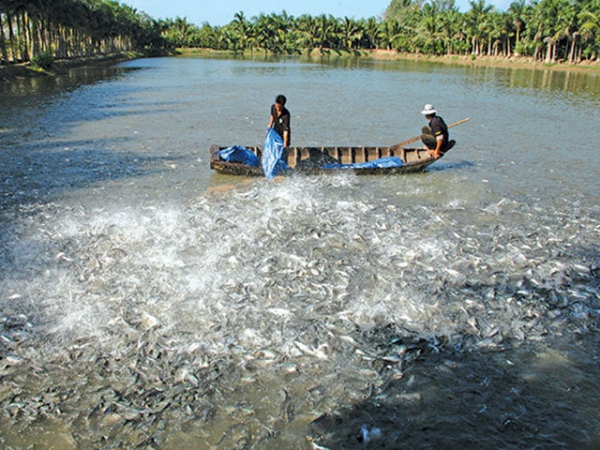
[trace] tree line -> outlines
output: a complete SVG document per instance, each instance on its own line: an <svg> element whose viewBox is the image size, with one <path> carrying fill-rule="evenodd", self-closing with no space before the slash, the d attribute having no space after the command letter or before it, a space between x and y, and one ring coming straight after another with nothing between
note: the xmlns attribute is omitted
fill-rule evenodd
<svg viewBox="0 0 600 450"><path fill-rule="evenodd" d="M124 52L147 48L163 48L169 44L161 35L160 24L147 15L114 0L0 0L0 58L2 62L17 62L38 61L57 58L73 58Z"/></svg>
<svg viewBox="0 0 600 450"><path fill-rule="evenodd" d="M564 61L570 63L600 59L600 0L515 0L506 11L499 11L484 0L471 0L468 12L461 13L453 0L392 0L381 18L338 18L328 15L294 17L284 12L259 15L249 19L241 12L236 13L232 21L225 26L213 26L206 22L199 26L190 23L184 18L154 20L146 14L114 0L0 0L0 56L3 61L28 61L40 55L49 55L53 58L66 58L155 48L195 47L236 52L259 51L277 54L300 54L316 50L323 52L340 51L356 52L379 49L428 55L523 56L546 62Z"/></svg>
<svg viewBox="0 0 600 450"><path fill-rule="evenodd" d="M524 56L548 62L564 61L571 63L600 59L600 0L515 0L506 11L500 11L483 0L471 0L469 11L461 13L453 0L392 0L382 18L355 19L346 17L336 18L330 15L292 17L284 11L280 14L262 14L249 20L242 12L237 13L229 24L222 26L211 26L208 22L199 27L179 17L164 24L164 34L171 43L179 47L200 47L238 52L260 50L273 53L298 54L317 49L321 51L355 51L380 49L428 55Z"/></svg>

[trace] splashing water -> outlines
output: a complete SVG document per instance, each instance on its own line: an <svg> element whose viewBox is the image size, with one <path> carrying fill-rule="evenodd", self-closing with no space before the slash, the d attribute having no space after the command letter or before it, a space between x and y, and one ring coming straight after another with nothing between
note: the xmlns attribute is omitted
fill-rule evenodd
<svg viewBox="0 0 600 450"><path fill-rule="evenodd" d="M543 214L536 207L508 200L478 208L452 201L448 205L429 208L411 205L405 190L379 199L362 193L360 179L347 175L319 178L295 177L274 183L262 182L196 197L187 204L119 206L115 204L96 209L53 203L21 207L10 236L3 238L2 314L4 318L2 376L11 382L2 389L4 414L21 428L31 421L51 418L62 426L46 425L58 439L101 446L98 436L109 435L111 442L127 446L157 443L163 448L310 448L314 435L340 448L410 442L410 422L399 435L383 423L364 424L364 416L329 422L348 405L381 404L399 395L406 408L424 401L415 388L421 376L419 361L460 373L460 359L475 353L500 355L573 333L583 335L598 331L598 257L594 249L599 227L592 214L579 215L574 207ZM357 433L342 443L327 434L336 422L342 430L346 423ZM402 392L390 393L401 382Z"/></svg>

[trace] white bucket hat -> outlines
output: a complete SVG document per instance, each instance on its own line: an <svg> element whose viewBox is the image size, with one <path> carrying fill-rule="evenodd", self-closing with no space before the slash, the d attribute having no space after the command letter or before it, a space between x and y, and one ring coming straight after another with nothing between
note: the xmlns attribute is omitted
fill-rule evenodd
<svg viewBox="0 0 600 450"><path fill-rule="evenodd" d="M422 112L421 110L421 114L426 115L432 115L437 113L437 112L432 104L426 104L423 110Z"/></svg>

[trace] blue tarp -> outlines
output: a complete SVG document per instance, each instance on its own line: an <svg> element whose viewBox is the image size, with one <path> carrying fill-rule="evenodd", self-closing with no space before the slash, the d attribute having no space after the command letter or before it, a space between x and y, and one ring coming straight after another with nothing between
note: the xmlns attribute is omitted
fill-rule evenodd
<svg viewBox="0 0 600 450"><path fill-rule="evenodd" d="M237 145L218 151L219 157L225 161L241 163L251 166L259 167L261 163L258 157L250 150L245 147Z"/></svg>
<svg viewBox="0 0 600 450"><path fill-rule="evenodd" d="M325 169L343 169L366 168L387 168L402 167L404 164L401 158L397 157L386 157L384 158L380 158L372 161L360 163L348 164L327 164L322 167Z"/></svg>
<svg viewBox="0 0 600 450"><path fill-rule="evenodd" d="M269 179L273 179L279 172L290 170L284 158L284 145L282 137L272 128L267 130L267 132L263 148L262 159L262 165L265 176Z"/></svg>

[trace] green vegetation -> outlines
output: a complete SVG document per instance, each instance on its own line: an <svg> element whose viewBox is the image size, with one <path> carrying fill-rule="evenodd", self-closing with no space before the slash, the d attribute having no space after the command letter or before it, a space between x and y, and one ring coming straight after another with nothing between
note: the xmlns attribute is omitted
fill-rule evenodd
<svg viewBox="0 0 600 450"><path fill-rule="evenodd" d="M126 5L122 5L112 0L0 0L0 61L5 62L30 62L47 69L54 59L70 59L148 49L163 48L168 44L161 35L159 24L148 16Z"/></svg>
<svg viewBox="0 0 600 450"><path fill-rule="evenodd" d="M224 26L212 26L206 23L199 27L179 18L163 22L163 35L174 47L199 47L237 52L260 51L273 53L298 54L318 49L322 52L355 52L379 49L427 55L470 55L474 59L480 56L494 56L501 57L524 56L549 63L564 61L571 64L587 60L600 60L600 3L596 0L536 0L527 4L525 0L515 0L504 13L482 0L471 0L469 12L460 13L453 0L392 0L381 20L373 18L364 19L336 18L330 15L292 17L284 11L280 14L261 15L248 20L242 12L237 13L232 21Z"/></svg>
<svg viewBox="0 0 600 450"><path fill-rule="evenodd" d="M543 63L600 61L600 1L593 0L515 0L506 11L498 11L484 0L470 0L470 11L460 13L453 0L392 0L383 17L362 19L338 18L329 15L292 17L284 11L280 14L263 14L249 19L240 11L226 26L215 26L205 23L200 26L188 23L186 18L156 20L114 0L0 0L0 58L4 61L30 61L43 56L45 62L50 57L61 59L123 52L182 47L231 51L236 53L257 51L276 54L300 54L314 51L359 53L366 50L381 50L438 56L443 55L465 56L475 59L480 56L494 56L501 57L524 56Z"/></svg>
<svg viewBox="0 0 600 450"><path fill-rule="evenodd" d="M33 56L31 59L31 65L36 68L44 70L50 69L55 59L53 55L47 52L41 54Z"/></svg>

